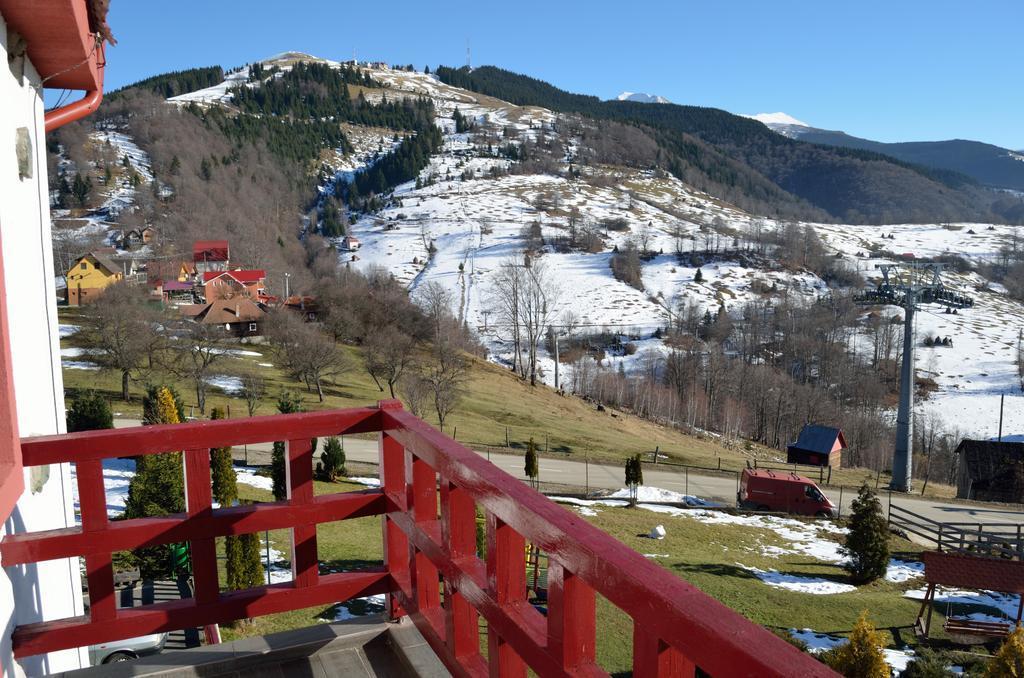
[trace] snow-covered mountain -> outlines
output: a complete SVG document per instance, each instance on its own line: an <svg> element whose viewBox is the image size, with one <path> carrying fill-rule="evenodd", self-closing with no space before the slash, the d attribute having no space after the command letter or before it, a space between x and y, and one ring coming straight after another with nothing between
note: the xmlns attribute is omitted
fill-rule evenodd
<svg viewBox="0 0 1024 678"><path fill-rule="evenodd" d="M350 230L364 244L357 254L342 252L339 263L359 270L384 269L416 294L432 281L449 289L457 317L478 332L491 360L510 365L513 348L507 330L491 317L497 273L504 262L522 257L526 224L535 230L544 263L558 273L559 293L552 300L552 317L626 336L637 349L635 353L608 353L598 366L628 373L643 369L644 360L669 352L659 330L685 305L697 313L738 312L744 303L781 296L810 303L830 293L828 284L811 270L793 270L758 258L700 254L763 240L784 223L754 216L696 189L673 176L642 169L599 164L577 165L578 175L568 172L586 146L583 136L556 136L562 114L536 106L519 106L449 85L426 73L372 65L364 70L385 88L366 90L369 101L419 95L432 100L445 144L415 180L400 184L380 211L356 216ZM976 272L949 272L945 283L976 297L975 307L953 315L934 308L918 316L918 336L953 338L957 347L919 345L918 372L934 380L938 389L917 403L916 415L961 424L963 434L996 435L999 395L1018 391L1016 329L1024 324L1024 307L1000 285L989 284ZM906 251L924 259L955 252L973 265L993 261L1015 238L1015 229L997 224L953 224L843 225L810 223L829 251L869 285L877 283L876 264L890 262ZM507 137L511 145L555 146L557 171L509 171L517 161L485 144L487 134ZM329 163L334 171L348 173L369 165L374 150L387 147L390 134L346 124L355 151L337 154ZM615 252L640 239L651 256L641 262L637 287L616 279L610 264ZM224 106L232 85L227 82L177 98ZM593 249L559 246L568 238L570 220L583 225L596 241ZM1024 396L1007 401L1005 429L1024 430ZM783 113L748 116L769 125L814 131L808 124ZM540 350L541 378L550 384L555 363L543 345ZM869 352L870 337L864 330L851 339L851 350ZM663 98L625 92L619 100L663 102ZM455 109L475 127L471 132L456 131ZM899 315L896 308L878 310L887 317ZM677 249L695 256L676 257Z"/></svg>
<svg viewBox="0 0 1024 678"><path fill-rule="evenodd" d="M643 103L671 103L671 101L659 95L653 95L644 93L624 91L616 97L618 101L627 101Z"/></svg>
<svg viewBox="0 0 1024 678"><path fill-rule="evenodd" d="M798 138L805 131L814 129L810 125L783 112L777 112L773 113L741 114L742 116L756 120L764 124L772 130L791 138Z"/></svg>

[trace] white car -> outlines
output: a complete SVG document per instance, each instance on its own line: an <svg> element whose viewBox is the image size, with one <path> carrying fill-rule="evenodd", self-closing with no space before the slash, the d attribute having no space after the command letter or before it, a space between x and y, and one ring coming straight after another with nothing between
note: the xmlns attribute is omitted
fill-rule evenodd
<svg viewBox="0 0 1024 678"><path fill-rule="evenodd" d="M89 646L90 663L94 666L116 662L128 661L139 657L158 653L164 649L168 633L160 633L120 640L112 641L95 645Z"/></svg>

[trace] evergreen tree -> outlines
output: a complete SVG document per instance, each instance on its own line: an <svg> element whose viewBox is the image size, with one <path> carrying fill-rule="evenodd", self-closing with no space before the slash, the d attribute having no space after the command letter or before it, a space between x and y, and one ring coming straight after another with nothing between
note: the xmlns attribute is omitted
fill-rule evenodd
<svg viewBox="0 0 1024 678"><path fill-rule="evenodd" d="M174 155L170 164L169 170L171 175L177 175L180 171L181 162L178 156Z"/></svg>
<svg viewBox="0 0 1024 678"><path fill-rule="evenodd" d="M80 173L76 173L72 185L71 191L79 207L84 207L91 193L92 187L91 179L87 176L83 179Z"/></svg>
<svg viewBox="0 0 1024 678"><path fill-rule="evenodd" d="M849 529L844 549L849 561L846 566L857 583L867 583L884 576L889 562L888 527L878 497L868 485L864 483L853 503Z"/></svg>
<svg viewBox="0 0 1024 678"><path fill-rule="evenodd" d="M854 626L848 641L819 655L819 659L847 678L890 678L891 672L884 658L882 636L867 619L867 612L863 611Z"/></svg>
<svg viewBox="0 0 1024 678"><path fill-rule="evenodd" d="M136 461L136 475L131 479L123 517L130 519L179 513L185 511L184 483L182 457L180 452L168 452L160 454L139 456ZM167 545L137 549L133 553L143 578L157 578L168 575L170 571ZM168 424L180 423L177 404L170 389L161 386L157 391L153 409L156 420L151 423Z"/></svg>
<svg viewBox="0 0 1024 678"><path fill-rule="evenodd" d="M643 476L641 458L639 454L627 458L625 464L625 481L630 493L630 504L635 506L637 502L637 495L638 487L643 484Z"/></svg>
<svg viewBox="0 0 1024 678"><path fill-rule="evenodd" d="M264 573L260 550L260 541L258 533L248 533L240 535L226 537L225 552L228 565L226 581L229 590L240 590L254 587L265 583Z"/></svg>
<svg viewBox="0 0 1024 678"><path fill-rule="evenodd" d="M211 165L207 158L203 158L201 162L200 169L200 176L204 181L208 181L212 178L212 174Z"/></svg>
<svg viewBox="0 0 1024 678"><path fill-rule="evenodd" d="M528 442L525 454L525 461L524 472L531 484L535 489L539 487L539 463L537 451L537 446L532 436Z"/></svg>
<svg viewBox="0 0 1024 678"><path fill-rule="evenodd" d="M178 423L185 420L184 405L174 386L166 386L148 385L146 393L143 397L142 405L143 411L143 424L148 425L173 422L167 422L168 416L159 412L159 394L163 388L170 393L178 420L172 423Z"/></svg>
<svg viewBox="0 0 1024 678"><path fill-rule="evenodd" d="M1013 633L1008 636L987 668L985 675L992 678L999 678L1010 677L1019 678L1024 677L1024 627L1017 626Z"/></svg>
<svg viewBox="0 0 1024 678"><path fill-rule="evenodd" d="M320 456L321 462L318 466L321 478L329 482L334 482L338 476L344 476L348 474L345 465L346 458L344 450L340 441L337 437L331 437L327 438L322 452Z"/></svg>
<svg viewBox="0 0 1024 678"><path fill-rule="evenodd" d="M68 199L72 194L72 189L67 180L66 176L62 175L59 180L58 187L57 207L62 208L68 208Z"/></svg>
<svg viewBox="0 0 1024 678"><path fill-rule="evenodd" d="M694 282L698 283L702 283L703 281L703 277L702 270L698 267L694 276Z"/></svg>
<svg viewBox="0 0 1024 678"><path fill-rule="evenodd" d="M282 500L288 497L287 486L285 444L282 440L273 443L272 460L272 487L275 500ZM302 411L302 405L301 398L296 394L285 392L279 397L277 406L279 413L284 414L296 413Z"/></svg>
<svg viewBox="0 0 1024 678"><path fill-rule="evenodd" d="M213 500L219 503L221 507L231 507L238 498L237 485L237 475L233 467L232 452L232 447L211 448L211 468ZM225 418L223 409L216 407L211 412L211 420L220 420Z"/></svg>
<svg viewBox="0 0 1024 678"><path fill-rule="evenodd" d="M92 391L88 391L76 397L67 413L67 428L70 433L81 431L107 429L113 428L112 414L108 402L100 395Z"/></svg>

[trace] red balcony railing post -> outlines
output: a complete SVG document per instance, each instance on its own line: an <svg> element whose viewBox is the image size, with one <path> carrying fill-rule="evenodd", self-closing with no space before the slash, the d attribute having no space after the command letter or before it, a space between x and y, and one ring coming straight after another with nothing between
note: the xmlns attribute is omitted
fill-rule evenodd
<svg viewBox="0 0 1024 678"><path fill-rule="evenodd" d="M667 644L649 631L639 621L634 621L633 642L633 675L639 678L693 678L695 674L695 665L678 650Z"/></svg>
<svg viewBox="0 0 1024 678"><path fill-rule="evenodd" d="M596 644L596 599L594 590L566 569L557 560L549 559L548 574L548 646L565 669L569 670L594 663Z"/></svg>
<svg viewBox="0 0 1024 678"><path fill-rule="evenodd" d="M108 518L102 464L100 460L76 461L76 471L79 493L80 511L83 533L96 533L100 536L108 527ZM110 551L85 556L86 571L89 590L90 618L93 622L108 622L116 616L116 603L114 595L112 557Z"/></svg>
<svg viewBox="0 0 1024 678"><path fill-rule="evenodd" d="M525 539L511 527L487 511L487 565L488 585L497 603L502 606L525 605L526 597ZM509 644L488 625L488 650L489 670L491 678L526 678L526 664Z"/></svg>
<svg viewBox="0 0 1024 678"><path fill-rule="evenodd" d="M287 444L288 463L286 469L289 505L298 506L312 503L314 499L314 490L312 472L312 442L308 437L289 440ZM296 524L292 529L292 565L293 579L297 587L309 587L318 584L319 570L316 527L315 523Z"/></svg>
<svg viewBox="0 0 1024 678"><path fill-rule="evenodd" d="M413 597L410 567L410 545L408 537L396 523L391 515L385 513L382 517L383 549L384 564L393 581L393 590L387 597L387 610L389 618L396 619L406 614L396 594L400 591L408 598ZM389 506L402 512L408 511L408 503L406 473L406 453L401 444L386 432L381 431L379 435L379 463L381 486ZM393 401L379 401L378 406L380 410L401 410L401 402Z"/></svg>
<svg viewBox="0 0 1024 678"><path fill-rule="evenodd" d="M437 476L434 469L424 460L414 456L412 464L413 517L417 526L429 533L436 533L438 524ZM413 586L419 612L438 628L439 635L444 633L444 628L438 615L440 610L440 589L438 569L420 549L414 549L413 568Z"/></svg>
<svg viewBox="0 0 1024 678"><path fill-rule="evenodd" d="M183 453L183 463L186 512L190 518L209 517L212 513L212 493L210 459L210 449L189 449ZM214 604L219 596L219 576L217 568L215 539L211 538L189 540L196 605ZM212 644L219 642L219 631L215 625L204 625L204 631L207 643Z"/></svg>
<svg viewBox="0 0 1024 678"><path fill-rule="evenodd" d="M208 449L186 450L183 457L185 484L185 494L186 510L190 518L205 517L212 513L212 496L210 462L210 453ZM219 586L216 559L216 547L214 539L194 539L189 542L191 552L192 568L195 584L195 597L198 604L207 604L215 601L219 593Z"/></svg>
<svg viewBox="0 0 1024 678"><path fill-rule="evenodd" d="M468 492L442 477L441 482L441 504L442 538L450 559L468 561L476 558L476 523L475 504ZM455 657L460 659L479 654L479 628L478 613L451 581L445 579L445 628L449 649Z"/></svg>

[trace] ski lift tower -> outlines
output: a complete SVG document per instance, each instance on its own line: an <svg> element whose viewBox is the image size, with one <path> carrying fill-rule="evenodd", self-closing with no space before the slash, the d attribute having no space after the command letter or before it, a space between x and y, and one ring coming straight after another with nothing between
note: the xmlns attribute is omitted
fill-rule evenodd
<svg viewBox="0 0 1024 678"><path fill-rule="evenodd" d="M882 272L882 281L875 290L869 291L857 299L858 303L869 305L891 305L901 307L904 311L904 335L895 448L890 489L902 492L910 492L912 483L912 461L915 346L914 341L914 316L919 304L936 304L946 306L947 310L969 308L974 305L974 299L946 288L940 279L944 264L928 262L906 262L891 264L880 264L875 267Z"/></svg>

